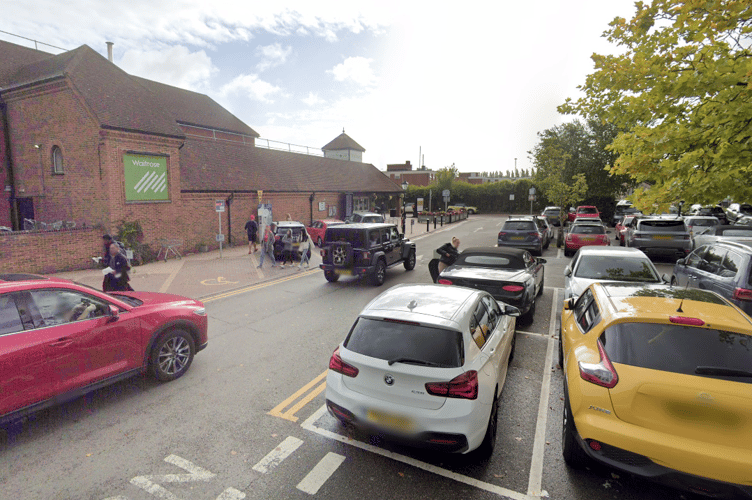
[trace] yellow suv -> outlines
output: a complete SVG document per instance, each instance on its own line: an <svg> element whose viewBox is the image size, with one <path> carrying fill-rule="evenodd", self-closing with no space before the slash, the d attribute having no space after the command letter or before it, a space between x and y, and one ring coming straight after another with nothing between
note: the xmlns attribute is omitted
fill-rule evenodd
<svg viewBox="0 0 752 500"><path fill-rule="evenodd" d="M562 450L565 461L570 467L583 468L591 459L615 468L674 487L714 497L739 495L752 499L752 324L752 320L738 308L715 293L704 290L675 288L666 285L604 284L594 283L576 300L565 301L561 317L559 359L564 371L564 404L562 434Z"/></svg>

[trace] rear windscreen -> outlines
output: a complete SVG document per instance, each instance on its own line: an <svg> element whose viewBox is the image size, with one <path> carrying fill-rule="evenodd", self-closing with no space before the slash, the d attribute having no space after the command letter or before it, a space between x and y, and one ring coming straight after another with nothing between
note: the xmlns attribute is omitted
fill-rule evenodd
<svg viewBox="0 0 752 500"><path fill-rule="evenodd" d="M574 234L605 234L605 229L603 226L589 225L573 225L570 232Z"/></svg>
<svg viewBox="0 0 752 500"><path fill-rule="evenodd" d="M597 214L598 212L596 208L592 207L585 207L578 209L577 213L580 214Z"/></svg>
<svg viewBox="0 0 752 500"><path fill-rule="evenodd" d="M549 210L545 210L544 214L548 216L559 216L560 212L560 210L556 209L553 209Z"/></svg>
<svg viewBox="0 0 752 500"><path fill-rule="evenodd" d="M503 230L516 231L530 231L537 230L537 227L534 222L530 221L506 221L503 227Z"/></svg>
<svg viewBox="0 0 752 500"><path fill-rule="evenodd" d="M647 232L686 232L686 227L683 221L671 220L656 220L654 221L644 221L640 223L639 230Z"/></svg>
<svg viewBox="0 0 752 500"><path fill-rule="evenodd" d="M721 230L720 235L728 237L752 237L752 226L746 226L736 227L731 228L726 228Z"/></svg>
<svg viewBox="0 0 752 500"><path fill-rule="evenodd" d="M653 270L649 260L642 258L619 258L615 256L603 256L583 255L580 259L574 272L574 275L579 278L594 279L601 280L606 279L610 280L631 281L659 282L660 280Z"/></svg>
<svg viewBox="0 0 752 500"><path fill-rule="evenodd" d="M694 227L695 226L699 226L708 227L718 225L718 221L717 220L707 219L694 219L689 221L688 220L688 224Z"/></svg>
<svg viewBox="0 0 752 500"><path fill-rule="evenodd" d="M721 373L725 370L735 370L752 373L752 336L748 335L719 330L672 324L622 323L607 328L600 338L608 357L612 362L656 370L683 374L708 376L752 384L752 377L713 375L708 373Z"/></svg>
<svg viewBox="0 0 752 500"><path fill-rule="evenodd" d="M489 267L505 269L524 269L525 265L522 259L515 256L485 255L483 254L469 254L465 255L461 254L455 262L455 265L471 266L478 267Z"/></svg>
<svg viewBox="0 0 752 500"><path fill-rule="evenodd" d="M394 321L359 318L344 343L344 347L357 353L375 358L384 360L409 359L445 367L462 367L464 357L462 341L462 336L460 332L413 324L402 323Z"/></svg>
<svg viewBox="0 0 752 500"><path fill-rule="evenodd" d="M327 243L340 242L347 242L356 248L365 248L363 237L363 231L356 229L350 229L334 227L329 227L325 233L325 240Z"/></svg>

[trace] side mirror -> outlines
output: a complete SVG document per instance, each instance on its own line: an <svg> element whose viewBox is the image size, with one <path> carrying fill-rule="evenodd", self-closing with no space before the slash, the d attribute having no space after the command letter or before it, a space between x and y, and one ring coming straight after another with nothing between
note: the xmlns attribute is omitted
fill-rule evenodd
<svg viewBox="0 0 752 500"><path fill-rule="evenodd" d="M109 321L114 321L118 319L119 315L119 309L115 306L110 304L109 307Z"/></svg>
<svg viewBox="0 0 752 500"><path fill-rule="evenodd" d="M568 266L564 271L564 276L567 277L571 276L572 272L571 267Z"/></svg>
<svg viewBox="0 0 752 500"><path fill-rule="evenodd" d="M667 275L665 273L663 274L662 274L661 278L664 284L670 283L670 281Z"/></svg>
<svg viewBox="0 0 752 500"><path fill-rule="evenodd" d="M521 316L521 311L516 307L509 305L505 305L504 308L504 314L508 316L517 317Z"/></svg>
<svg viewBox="0 0 752 500"><path fill-rule="evenodd" d="M574 308L575 300L574 298L569 298L564 301L563 308L565 310L571 310Z"/></svg>
<svg viewBox="0 0 752 500"><path fill-rule="evenodd" d="M676 261L676 265L686 265L686 259L682 258Z"/></svg>
<svg viewBox="0 0 752 500"><path fill-rule="evenodd" d="M546 262L548 261L544 258L537 258L537 261L542 264L548 263Z"/></svg>

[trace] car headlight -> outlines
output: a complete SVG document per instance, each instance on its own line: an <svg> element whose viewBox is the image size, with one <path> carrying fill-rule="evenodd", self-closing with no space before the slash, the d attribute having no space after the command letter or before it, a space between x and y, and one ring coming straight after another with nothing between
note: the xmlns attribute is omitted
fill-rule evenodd
<svg viewBox="0 0 752 500"><path fill-rule="evenodd" d="M192 312L200 316L206 316L206 311L204 307L200 308L198 308L193 310Z"/></svg>

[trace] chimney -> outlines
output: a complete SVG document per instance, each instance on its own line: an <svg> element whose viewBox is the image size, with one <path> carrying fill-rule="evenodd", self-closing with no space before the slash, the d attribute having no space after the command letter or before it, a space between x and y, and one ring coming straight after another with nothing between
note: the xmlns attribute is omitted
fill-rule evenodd
<svg viewBox="0 0 752 500"><path fill-rule="evenodd" d="M108 59L110 62L114 62L113 59L113 47L114 43L109 41L106 42L107 46L108 55Z"/></svg>

